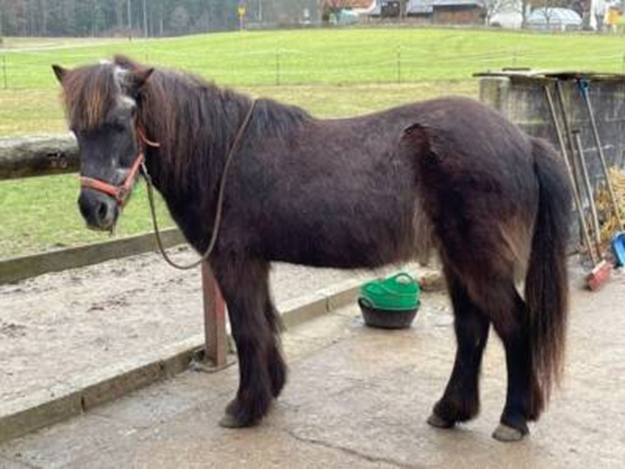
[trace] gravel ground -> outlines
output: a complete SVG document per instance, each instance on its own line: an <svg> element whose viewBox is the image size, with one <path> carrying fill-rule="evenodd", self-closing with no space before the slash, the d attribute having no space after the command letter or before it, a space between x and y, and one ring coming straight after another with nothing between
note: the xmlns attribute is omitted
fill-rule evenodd
<svg viewBox="0 0 625 469"><path fill-rule="evenodd" d="M54 386L63 385L70 377L83 376L116 364L130 356L139 356L179 342L202 333L202 306L200 271L178 271L167 266L155 253L138 256L104 263L86 268L45 275L18 284L0 286L0 402L6 404L37 392L48 392ZM289 300L354 277L370 277L372 273L306 268L282 264L274 267L272 274L272 287L278 307ZM192 259L187 248L174 249L181 259Z"/></svg>

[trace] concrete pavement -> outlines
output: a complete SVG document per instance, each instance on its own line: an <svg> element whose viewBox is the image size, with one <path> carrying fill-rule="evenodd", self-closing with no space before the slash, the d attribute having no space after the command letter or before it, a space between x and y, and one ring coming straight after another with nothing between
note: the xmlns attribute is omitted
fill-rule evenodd
<svg viewBox="0 0 625 469"><path fill-rule="evenodd" d="M445 295L427 293L413 329L395 332L369 329L363 326L356 307L348 307L309 322L285 334L284 344L291 370L290 381L270 416L258 427L241 430L221 429L216 423L237 387L236 366L215 374L186 372L176 378L145 389L72 420L0 446L0 468L70 468L200 468L345 468L449 467L596 468L624 467L625 457L625 355L625 281L621 275L598 294L574 290L565 384L540 422L531 428L532 436L519 444L502 444L489 437L497 423L505 395L505 375L502 348L493 334L488 346L482 380L482 411L478 419L451 431L431 429L425 422L432 406L442 392L453 362L454 346L452 320Z"/></svg>

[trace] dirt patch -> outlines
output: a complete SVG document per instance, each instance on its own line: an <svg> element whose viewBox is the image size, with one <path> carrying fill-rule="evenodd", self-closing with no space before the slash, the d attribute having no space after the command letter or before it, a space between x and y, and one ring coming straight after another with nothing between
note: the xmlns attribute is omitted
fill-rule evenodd
<svg viewBox="0 0 625 469"><path fill-rule="evenodd" d="M5 323L2 321L0 321L0 336L11 339L11 338L22 337L26 334L26 328L25 326L12 323Z"/></svg>
<svg viewBox="0 0 625 469"><path fill-rule="evenodd" d="M201 282L199 271L182 272L169 268L156 254L146 254L130 258L108 262L85 268L45 275L18 284L0 286L0 401L4 404L40 391L52 393L54 386L61 386L72 378L89 374L96 370L122 363L128 356L139 357L202 334L203 328ZM277 264L272 271L272 289L279 309L286 301L354 277L369 277L371 273L306 268ZM175 248L173 254L183 261L192 260L194 255L185 248Z"/></svg>

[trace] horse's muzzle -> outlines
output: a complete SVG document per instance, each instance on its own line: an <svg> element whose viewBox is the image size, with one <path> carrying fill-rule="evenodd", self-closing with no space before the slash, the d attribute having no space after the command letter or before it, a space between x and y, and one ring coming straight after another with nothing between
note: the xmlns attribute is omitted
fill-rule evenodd
<svg viewBox="0 0 625 469"><path fill-rule="evenodd" d="M89 228L104 231L111 231L116 223L119 213L117 201L111 197L107 195L88 188L81 189L78 203L80 211Z"/></svg>

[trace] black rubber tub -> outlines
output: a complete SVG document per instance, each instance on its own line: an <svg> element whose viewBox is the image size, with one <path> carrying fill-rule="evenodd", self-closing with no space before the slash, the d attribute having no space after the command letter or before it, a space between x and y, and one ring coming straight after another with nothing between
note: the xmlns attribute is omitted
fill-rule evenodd
<svg viewBox="0 0 625 469"><path fill-rule="evenodd" d="M385 310L374 308L361 298L359 298L358 302L366 325L370 327L389 329L402 329L410 327L416 316L418 311L418 308L406 310Z"/></svg>

